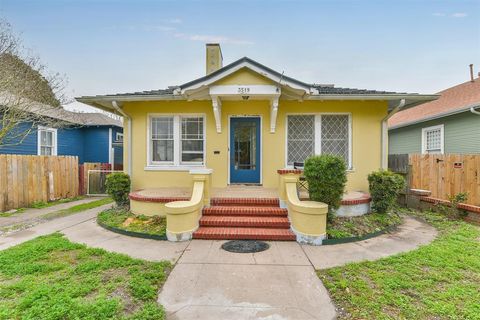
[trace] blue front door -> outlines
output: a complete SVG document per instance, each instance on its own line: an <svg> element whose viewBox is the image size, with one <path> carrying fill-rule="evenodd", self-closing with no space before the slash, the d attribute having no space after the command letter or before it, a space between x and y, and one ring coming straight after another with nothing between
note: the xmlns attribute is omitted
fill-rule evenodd
<svg viewBox="0 0 480 320"><path fill-rule="evenodd" d="M230 183L260 183L260 117L237 117L235 118L231 118L230 129Z"/></svg>

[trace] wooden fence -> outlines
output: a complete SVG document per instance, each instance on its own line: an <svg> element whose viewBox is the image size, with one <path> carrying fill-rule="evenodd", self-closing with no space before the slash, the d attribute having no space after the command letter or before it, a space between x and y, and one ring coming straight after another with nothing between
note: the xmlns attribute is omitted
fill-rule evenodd
<svg viewBox="0 0 480 320"><path fill-rule="evenodd" d="M105 184L106 176L112 168L111 164L107 163L85 163L79 166L79 193L83 195L88 193L89 190L88 185L90 182L90 194L105 194ZM121 171L123 170L123 165L114 165L114 170ZM91 174L89 178L88 174L90 170L98 170L103 171L96 174Z"/></svg>
<svg viewBox="0 0 480 320"><path fill-rule="evenodd" d="M74 197L78 195L79 188L78 177L78 158L73 156L43 156L21 155L0 155L0 212L16 208L26 207L35 202L41 201L45 202L57 199L64 198Z"/></svg>
<svg viewBox="0 0 480 320"><path fill-rule="evenodd" d="M408 172L402 172L407 174L409 178L409 188L430 190L432 193L432 197L446 199L461 192L468 192L468 198L467 204L480 205L480 155L440 154L410 154L408 157ZM401 172L405 162L405 155L391 155L389 158L389 168L394 171Z"/></svg>

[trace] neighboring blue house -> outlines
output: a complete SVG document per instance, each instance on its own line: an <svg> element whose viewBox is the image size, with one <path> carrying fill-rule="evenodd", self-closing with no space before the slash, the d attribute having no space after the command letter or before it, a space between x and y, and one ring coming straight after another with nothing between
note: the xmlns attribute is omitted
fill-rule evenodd
<svg viewBox="0 0 480 320"><path fill-rule="evenodd" d="M27 135L21 143L16 143L16 141L9 141L6 145L0 146L0 154L46 155L67 155L78 156L79 163L90 162L98 162L119 165L123 164L123 131L122 122L100 113L76 113L60 109L54 112L50 109L48 117L60 120L63 124L58 128L39 126L33 128L31 123L25 123L16 128L19 130L26 130L32 128L31 133Z"/></svg>

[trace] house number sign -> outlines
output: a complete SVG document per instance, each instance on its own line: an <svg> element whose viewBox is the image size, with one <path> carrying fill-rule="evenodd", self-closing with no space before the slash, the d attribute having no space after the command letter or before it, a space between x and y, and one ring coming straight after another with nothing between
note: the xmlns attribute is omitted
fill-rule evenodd
<svg viewBox="0 0 480 320"><path fill-rule="evenodd" d="M463 163L461 162L455 162L454 164L454 168L459 169L463 168Z"/></svg>
<svg viewBox="0 0 480 320"><path fill-rule="evenodd" d="M237 92L240 94L245 94L250 93L250 88L248 87L238 87Z"/></svg>

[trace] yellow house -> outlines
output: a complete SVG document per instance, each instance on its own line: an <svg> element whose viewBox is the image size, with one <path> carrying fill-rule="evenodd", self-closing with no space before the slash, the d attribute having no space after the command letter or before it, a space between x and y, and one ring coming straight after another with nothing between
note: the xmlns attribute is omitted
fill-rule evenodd
<svg viewBox="0 0 480 320"><path fill-rule="evenodd" d="M288 185L295 186L301 170L301 164L309 155L327 153L342 156L348 165L348 183L343 206L367 204L358 210L368 211L368 189L367 175L371 172L387 166L387 121L395 112L436 98L437 96L342 88L327 84L308 84L287 76L246 57L224 66L220 46L216 44L206 44L206 75L182 85L160 90L120 94L80 97L78 101L124 116L125 151L124 156L125 171L132 177L131 208L134 213L167 215L167 232L170 240L183 240L191 238L243 238L296 240L318 244L325 235L325 217L326 207L322 204L299 200L294 194L288 195Z"/></svg>

